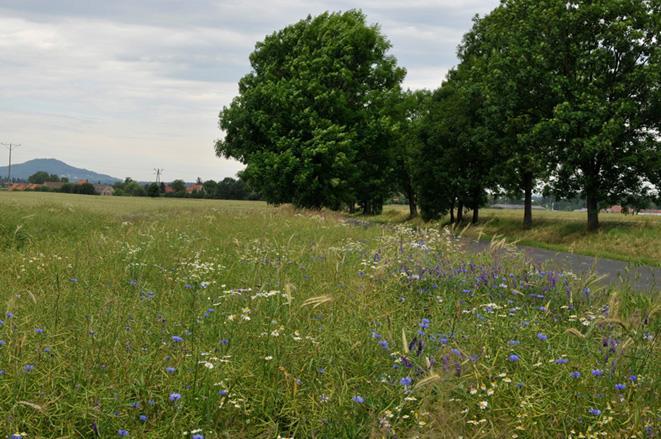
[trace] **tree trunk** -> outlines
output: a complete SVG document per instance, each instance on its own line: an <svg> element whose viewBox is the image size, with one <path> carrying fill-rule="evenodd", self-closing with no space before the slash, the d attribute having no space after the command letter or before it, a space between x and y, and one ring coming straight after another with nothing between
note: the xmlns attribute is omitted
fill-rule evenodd
<svg viewBox="0 0 661 439"><path fill-rule="evenodd" d="M409 213L409 218L414 218L418 215L417 208L416 198L415 197L415 193L410 185L409 186L407 190L407 195L409 207L410 215Z"/></svg>
<svg viewBox="0 0 661 439"><path fill-rule="evenodd" d="M450 224L454 224L455 222L455 216L454 212L455 206L454 207L455 202L454 199L451 203L450 210Z"/></svg>
<svg viewBox="0 0 661 439"><path fill-rule="evenodd" d="M473 209L472 220L472 224L477 224L479 219L479 207L475 206Z"/></svg>
<svg viewBox="0 0 661 439"><path fill-rule="evenodd" d="M592 190L588 190L588 192L586 195L588 222L587 227L588 231L596 231L599 227L598 212L599 214L598 201L596 191Z"/></svg>
<svg viewBox="0 0 661 439"><path fill-rule="evenodd" d="M523 225L524 229L530 229L532 226L532 192L533 180L532 175L528 174L523 176L524 195L524 214Z"/></svg>
<svg viewBox="0 0 661 439"><path fill-rule="evenodd" d="M463 202L460 201L458 204L457 209L457 215L456 220L457 224L461 224L463 221Z"/></svg>

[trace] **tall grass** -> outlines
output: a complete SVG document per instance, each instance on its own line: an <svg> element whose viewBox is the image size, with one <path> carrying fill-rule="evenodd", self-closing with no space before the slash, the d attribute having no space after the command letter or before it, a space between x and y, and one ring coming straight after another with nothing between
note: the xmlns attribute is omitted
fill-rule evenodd
<svg viewBox="0 0 661 439"><path fill-rule="evenodd" d="M526 230L522 228L523 211L506 209L481 209L479 225L469 227L465 232L466 236L489 239L495 236L504 236L508 241L526 245L598 257L622 260L638 264L644 264L661 267L661 217L644 215L630 215L606 213L600 213L600 230L595 233L587 232L585 212L533 211L533 228ZM372 220L382 223L400 223L407 221L408 207L400 206L387 206L383 215ZM435 224L442 225L448 222L449 218L445 217ZM416 219L415 224L422 223Z"/></svg>
<svg viewBox="0 0 661 439"><path fill-rule="evenodd" d="M437 228L361 225L333 214L267 207L258 203L227 203L218 201L150 200L146 205L127 199L42 194L0 195L0 298L4 306L0 336L0 433L44 437L196 437L458 437L513 437L588 435L643 436L658 423L658 297L598 289L590 279L527 266L516 252L499 250L480 255L461 254L448 234Z"/></svg>

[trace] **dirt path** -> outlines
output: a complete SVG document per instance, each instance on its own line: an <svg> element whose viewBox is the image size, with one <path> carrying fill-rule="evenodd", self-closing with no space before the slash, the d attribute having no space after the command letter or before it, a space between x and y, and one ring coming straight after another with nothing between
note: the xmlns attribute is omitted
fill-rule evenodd
<svg viewBox="0 0 661 439"><path fill-rule="evenodd" d="M629 285L637 291L659 294L661 290L661 268L644 265L635 265L622 261L592 257L525 246L516 247L535 265L560 270L571 271L577 274L593 272L597 274L606 276L600 283L610 286L616 286L622 283ZM489 249L490 241L480 241L464 239L462 245L467 251L480 252Z"/></svg>

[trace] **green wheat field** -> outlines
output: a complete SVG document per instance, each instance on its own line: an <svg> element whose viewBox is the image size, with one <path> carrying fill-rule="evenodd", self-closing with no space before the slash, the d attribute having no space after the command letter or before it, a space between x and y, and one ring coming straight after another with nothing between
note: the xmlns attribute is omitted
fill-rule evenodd
<svg viewBox="0 0 661 439"><path fill-rule="evenodd" d="M334 213L301 211L249 202L96 197L31 193L0 193L0 435L31 438L97 437L196 438L404 438L655 437L659 435L660 296L597 287L596 279L529 265L516 252L499 242L484 254L463 254L449 231L437 225L378 224Z"/></svg>

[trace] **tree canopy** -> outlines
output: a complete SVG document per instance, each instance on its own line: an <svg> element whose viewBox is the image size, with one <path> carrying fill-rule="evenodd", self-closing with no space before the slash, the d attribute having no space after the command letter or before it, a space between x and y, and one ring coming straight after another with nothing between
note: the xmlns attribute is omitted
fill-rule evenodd
<svg viewBox="0 0 661 439"><path fill-rule="evenodd" d="M270 35L257 45L250 57L252 71L240 80L238 96L220 113L220 126L225 132L225 137L216 143L216 154L237 159L247 165L242 177L271 203L291 202L298 206L315 208L328 207L335 209L360 203L366 213L378 211L392 186L391 178L394 156L391 152L391 121L388 102L397 93L405 73L388 53L390 45L377 26L368 26L362 12L353 10L342 13L325 13L313 18L309 17Z"/></svg>

